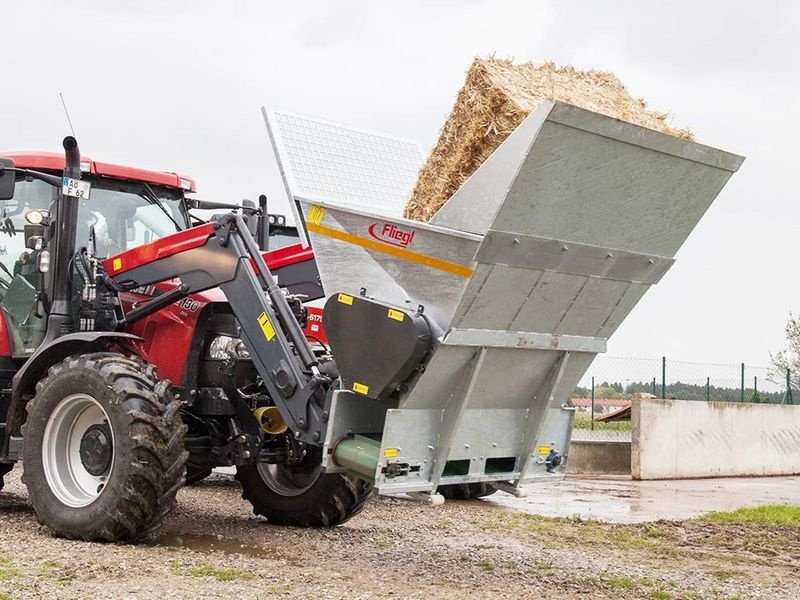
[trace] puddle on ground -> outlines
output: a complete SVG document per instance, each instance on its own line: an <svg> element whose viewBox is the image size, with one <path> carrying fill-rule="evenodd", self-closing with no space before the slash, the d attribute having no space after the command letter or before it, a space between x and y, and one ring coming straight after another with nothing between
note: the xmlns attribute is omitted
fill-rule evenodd
<svg viewBox="0 0 800 600"><path fill-rule="evenodd" d="M161 535L149 543L149 545L163 547L187 549L198 552L221 552L227 554L236 554L254 558L277 560L287 560L273 549L260 546L234 539L227 539L222 536L203 534L179 533L169 532Z"/></svg>
<svg viewBox="0 0 800 600"><path fill-rule="evenodd" d="M560 481L526 486L527 498L517 498L503 494L494 494L485 499L486 504L514 511L553 517L578 517L612 522L631 523L654 521L661 519L678 520L696 517L707 512L733 510L743 507L775 503L800 504L800 477L777 477L652 481L636 481L626 478L605 480L572 476Z"/></svg>

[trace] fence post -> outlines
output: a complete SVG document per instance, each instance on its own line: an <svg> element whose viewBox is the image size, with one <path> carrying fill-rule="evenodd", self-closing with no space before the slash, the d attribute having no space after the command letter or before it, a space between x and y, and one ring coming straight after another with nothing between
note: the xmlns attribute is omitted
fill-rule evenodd
<svg viewBox="0 0 800 600"><path fill-rule="evenodd" d="M661 394L661 398L664 399L666 398L666 357L662 355L662 371Z"/></svg>
<svg viewBox="0 0 800 600"><path fill-rule="evenodd" d="M594 423L595 401L595 381L593 376L591 379L591 402L590 425L590 430L593 431L594 429Z"/></svg>
<svg viewBox="0 0 800 600"><path fill-rule="evenodd" d="M707 377L706 388L706 401L709 402L710 400L710 377Z"/></svg>
<svg viewBox="0 0 800 600"><path fill-rule="evenodd" d="M784 395L783 404L787 404L792 405L793 401L791 387L791 378L790 380L791 373L789 368L787 368L786 373L786 391Z"/></svg>
<svg viewBox="0 0 800 600"><path fill-rule="evenodd" d="M741 363L741 382L740 401L744 403L745 395L745 363Z"/></svg>
<svg viewBox="0 0 800 600"><path fill-rule="evenodd" d="M652 396L655 398L657 395L657 390L656 377L654 377L652 381Z"/></svg>
<svg viewBox="0 0 800 600"><path fill-rule="evenodd" d="M758 376L754 376L754 397L758 397L757 377Z"/></svg>

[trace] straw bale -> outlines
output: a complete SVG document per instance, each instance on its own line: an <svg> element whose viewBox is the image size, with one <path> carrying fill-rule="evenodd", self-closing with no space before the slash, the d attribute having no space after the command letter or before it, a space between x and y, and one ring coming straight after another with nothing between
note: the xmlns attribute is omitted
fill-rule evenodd
<svg viewBox="0 0 800 600"><path fill-rule="evenodd" d="M508 59L475 59L467 73L465 84L459 92L454 106L442 129L437 143L421 170L405 212L407 218L426 222L543 99L558 100L645 127L690 140L694 137L689 130L672 128L668 122L668 114L647 110L645 100L632 98L617 77L607 72L578 70L570 66L558 66L551 62L538 65L532 63L514 64Z"/></svg>

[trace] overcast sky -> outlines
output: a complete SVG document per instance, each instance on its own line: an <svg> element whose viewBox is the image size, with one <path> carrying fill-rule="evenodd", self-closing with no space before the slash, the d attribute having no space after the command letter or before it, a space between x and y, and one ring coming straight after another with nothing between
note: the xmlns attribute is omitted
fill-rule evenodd
<svg viewBox="0 0 800 600"><path fill-rule="evenodd" d="M0 41L5 83L0 84L0 150L57 149L68 129L57 93L64 92L82 151L95 159L190 174L198 181L199 197L235 201L267 192L279 212L287 209L260 112L262 104L419 140L426 152L431 148L474 56L492 53L522 61L553 61L614 72L636 97L645 97L652 108L671 112L674 125L691 127L701 142L749 157L678 254L678 262L659 285L651 289L610 342L609 354L762 365L783 345L783 327L790 311L800 312L799 242L800 208L797 201L798 139L800 116L800 6L792 2L661 2L489 0L378 2L333 0L286 3L230 1L49 1L3 2Z"/></svg>

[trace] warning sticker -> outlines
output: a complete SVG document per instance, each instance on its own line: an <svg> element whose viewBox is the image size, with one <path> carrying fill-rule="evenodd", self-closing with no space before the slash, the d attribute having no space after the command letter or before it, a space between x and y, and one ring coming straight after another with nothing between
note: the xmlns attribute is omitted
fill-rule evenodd
<svg viewBox="0 0 800 600"><path fill-rule="evenodd" d="M384 451L384 458L393 458L397 457L399 453L398 448L386 448Z"/></svg>
<svg viewBox="0 0 800 600"><path fill-rule="evenodd" d="M353 303L353 297L346 294L340 294L342 293L338 294L338 302L339 302L346 305L352 305Z"/></svg>
<svg viewBox="0 0 800 600"><path fill-rule="evenodd" d="M268 342L272 340L275 335L274 329L266 313L267 312L262 312L257 319L265 338Z"/></svg>
<svg viewBox="0 0 800 600"><path fill-rule="evenodd" d="M119 271L122 267L122 259L120 258L114 258L112 264L112 269L115 271Z"/></svg>
<svg viewBox="0 0 800 600"><path fill-rule="evenodd" d="M538 454L541 455L546 455L550 453L551 448L548 446L539 446L537 449Z"/></svg>
<svg viewBox="0 0 800 600"><path fill-rule="evenodd" d="M356 393L364 394L364 395L368 394L369 390L368 386L361 383L355 382L354 381L352 388Z"/></svg>
<svg viewBox="0 0 800 600"><path fill-rule="evenodd" d="M404 313L400 311L392 309L389 309L387 314L388 318L401 322L404 320Z"/></svg>

